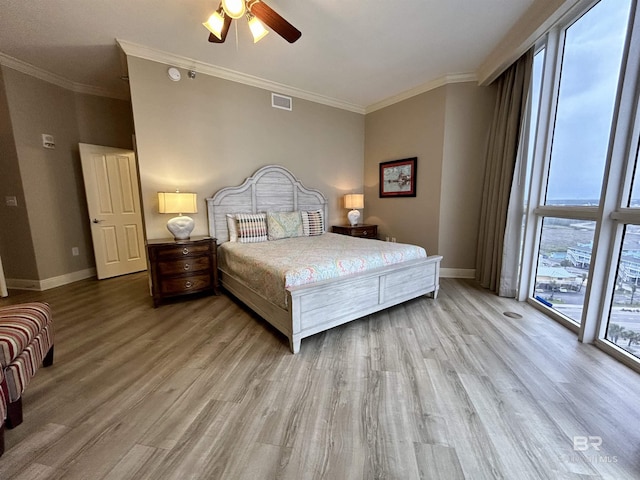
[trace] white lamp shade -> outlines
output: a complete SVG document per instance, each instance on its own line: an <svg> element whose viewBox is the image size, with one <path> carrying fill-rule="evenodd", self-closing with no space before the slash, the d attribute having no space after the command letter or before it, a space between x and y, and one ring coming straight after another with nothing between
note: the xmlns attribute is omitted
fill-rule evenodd
<svg viewBox="0 0 640 480"><path fill-rule="evenodd" d="M175 192L171 193L167 192L158 192L158 205L159 213L183 214L184 213L197 213L197 197L196 193L191 193Z"/></svg>
<svg viewBox="0 0 640 480"><path fill-rule="evenodd" d="M269 33L264 26L257 18L252 16L248 23L249 27L254 39L254 43L256 43L265 36Z"/></svg>
<svg viewBox="0 0 640 480"><path fill-rule="evenodd" d="M219 39L222 40L222 31L224 24L224 19L220 13L216 11L209 18L203 25L212 33Z"/></svg>
<svg viewBox="0 0 640 480"><path fill-rule="evenodd" d="M345 208L354 209L359 209L364 208L364 194L346 194L344 197Z"/></svg>
<svg viewBox="0 0 640 480"><path fill-rule="evenodd" d="M222 5L225 12L232 18L237 19L243 16L245 12L245 0L222 0Z"/></svg>

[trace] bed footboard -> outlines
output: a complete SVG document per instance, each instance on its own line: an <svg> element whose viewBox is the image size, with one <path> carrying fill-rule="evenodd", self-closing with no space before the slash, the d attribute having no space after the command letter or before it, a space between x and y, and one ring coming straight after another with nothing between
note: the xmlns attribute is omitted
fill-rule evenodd
<svg viewBox="0 0 640 480"><path fill-rule="evenodd" d="M426 258L389 266L363 273L288 289L288 310L270 302L235 278L222 270L220 276L223 286L281 332L288 337L292 353L298 353L302 339L309 336L429 293L436 299L439 288L439 270L442 257L437 254Z"/></svg>
<svg viewBox="0 0 640 480"><path fill-rule="evenodd" d="M425 294L436 296L439 288L439 270L442 257L436 255L421 259L394 265L362 274L290 289L292 324L292 333L290 340L292 351L297 353L301 339L320 332L390 307Z"/></svg>

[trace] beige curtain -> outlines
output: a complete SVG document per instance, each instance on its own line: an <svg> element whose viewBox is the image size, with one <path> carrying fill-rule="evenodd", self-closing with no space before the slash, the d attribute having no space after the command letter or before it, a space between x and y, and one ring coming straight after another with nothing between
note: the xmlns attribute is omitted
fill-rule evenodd
<svg viewBox="0 0 640 480"><path fill-rule="evenodd" d="M503 257L503 247L511 189L518 150L522 122L526 109L526 103L530 82L533 58L533 48L517 61L496 80L498 88L496 106L494 112L485 159L485 170L478 242L476 257L476 278L482 286L498 293Z"/></svg>

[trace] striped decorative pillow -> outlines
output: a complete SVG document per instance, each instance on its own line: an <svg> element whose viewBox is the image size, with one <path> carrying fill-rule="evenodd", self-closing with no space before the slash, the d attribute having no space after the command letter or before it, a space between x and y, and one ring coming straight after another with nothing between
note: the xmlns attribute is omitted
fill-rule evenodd
<svg viewBox="0 0 640 480"><path fill-rule="evenodd" d="M324 233L324 228L323 213L321 209L316 211L301 211L302 218L303 230L303 234L306 236L313 236L320 235Z"/></svg>
<svg viewBox="0 0 640 480"><path fill-rule="evenodd" d="M244 214L240 213L234 215L237 223L238 239L239 243L253 243L268 241L267 232L266 213L250 214Z"/></svg>

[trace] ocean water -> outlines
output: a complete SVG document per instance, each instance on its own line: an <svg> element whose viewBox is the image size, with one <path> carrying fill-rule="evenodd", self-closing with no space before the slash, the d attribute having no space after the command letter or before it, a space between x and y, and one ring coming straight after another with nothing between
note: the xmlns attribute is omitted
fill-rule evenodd
<svg viewBox="0 0 640 480"><path fill-rule="evenodd" d="M548 199L546 205L563 206L599 206L599 199ZM640 208L640 199L631 199L629 207L633 208Z"/></svg>

